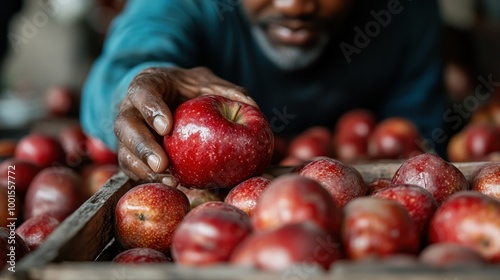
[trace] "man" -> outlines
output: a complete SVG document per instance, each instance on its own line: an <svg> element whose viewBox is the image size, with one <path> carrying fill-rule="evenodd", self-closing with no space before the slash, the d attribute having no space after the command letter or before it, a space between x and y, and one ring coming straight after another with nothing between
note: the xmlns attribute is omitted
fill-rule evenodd
<svg viewBox="0 0 500 280"><path fill-rule="evenodd" d="M384 0L369 1L334 0L156 0L152 1L130 0L119 18L114 22L102 54L95 64L84 90L82 110L82 123L87 133L100 138L112 148L117 148L121 166L133 180L169 181L163 173L168 166L168 158L157 139L169 133L172 127L172 112L180 102L201 94L217 94L259 106L267 117L274 132L286 135L297 133L312 125L324 125L332 127L339 116L348 110L361 107L372 110L380 119L397 115L412 119L426 136L443 123L443 113L446 102L444 94L439 92L441 70L439 59L440 20L436 1Z"/></svg>

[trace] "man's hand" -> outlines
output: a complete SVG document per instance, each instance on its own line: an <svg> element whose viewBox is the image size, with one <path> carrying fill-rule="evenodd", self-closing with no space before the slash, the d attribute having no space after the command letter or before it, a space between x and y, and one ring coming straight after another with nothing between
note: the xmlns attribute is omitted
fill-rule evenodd
<svg viewBox="0 0 500 280"><path fill-rule="evenodd" d="M242 88L216 77L211 71L205 68L196 68L189 70L174 68L149 68L138 74L133 80L128 88L126 96L122 102L119 113L115 121L114 128L118 141L118 157L121 169L134 181L160 182L176 185L175 179L164 173L167 169L169 164L168 158L160 143L163 136L167 135L171 131L173 124L173 116L169 106L176 106L188 99L201 95L215 94L252 105L257 106L255 102L247 96Z"/></svg>

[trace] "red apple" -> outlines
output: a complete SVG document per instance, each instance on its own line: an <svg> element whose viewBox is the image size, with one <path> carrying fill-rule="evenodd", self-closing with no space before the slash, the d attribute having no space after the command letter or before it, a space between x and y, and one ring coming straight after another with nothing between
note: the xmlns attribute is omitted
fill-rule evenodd
<svg viewBox="0 0 500 280"><path fill-rule="evenodd" d="M17 234L23 239L30 250L33 251L38 248L53 231L55 229L59 226L60 222L56 219L47 214L32 217L23 222L16 230Z"/></svg>
<svg viewBox="0 0 500 280"><path fill-rule="evenodd" d="M462 191L453 195L439 207L431 221L429 229L429 241L432 243L456 243L473 249L478 252L487 260L494 263L500 263L500 201L483 194L471 191Z"/></svg>
<svg viewBox="0 0 500 280"><path fill-rule="evenodd" d="M296 223L308 220L314 222L329 233L337 232L340 226L341 211L336 205L327 191L318 183L311 179L293 173L283 175L275 178L261 194L256 206L251 217L254 230L258 231L274 229L286 224L292 223Z"/></svg>
<svg viewBox="0 0 500 280"><path fill-rule="evenodd" d="M178 186L177 189L181 190L187 197L190 203L190 209L193 209L198 206L206 202L213 201L222 201L221 197L222 191L221 189L201 189L187 188L182 186Z"/></svg>
<svg viewBox="0 0 500 280"><path fill-rule="evenodd" d="M240 209L246 213L251 217L257 204L257 202L262 192L267 188L271 181L272 180L259 176L250 178L242 182L236 186L229 192L224 201L229 204L234 206Z"/></svg>
<svg viewBox="0 0 500 280"><path fill-rule="evenodd" d="M77 167L81 165L87 161L88 153L89 153L87 145L88 139L82 129L79 125L65 127L62 131L59 136L59 140L65 152L66 156L66 164L72 168Z"/></svg>
<svg viewBox="0 0 500 280"><path fill-rule="evenodd" d="M376 123L375 119L372 113L366 110L360 109L356 109L348 112L342 115L338 121L337 120L333 145L334 145L335 155L341 160L345 160L350 161L367 157L368 139L375 127Z"/></svg>
<svg viewBox="0 0 500 280"><path fill-rule="evenodd" d="M494 152L500 151L500 136L494 127L486 124L471 124L463 131L464 135L465 152L467 153L469 160L475 161L480 160L490 154Z"/></svg>
<svg viewBox="0 0 500 280"><path fill-rule="evenodd" d="M84 178L84 188L86 192L86 198L90 197L98 191L109 179L120 171L119 166L114 164L108 164L104 165L98 165L93 168L88 173Z"/></svg>
<svg viewBox="0 0 500 280"><path fill-rule="evenodd" d="M4 185L0 184L0 201L2 201L0 212L0 227L5 227L9 225L11 221L10 222L9 218L15 218L18 219L13 222L19 223L21 218L20 215L21 203L19 199L16 195L14 188L10 185ZM7 188L10 186L10 189Z"/></svg>
<svg viewBox="0 0 500 280"><path fill-rule="evenodd" d="M272 156L274 140L272 131L265 117L258 108L220 96L198 96L180 105L175 112L172 133L164 137L164 147L170 159L170 169L173 175L178 178L183 186L203 189L212 188L231 188L248 178L261 175L269 165Z"/></svg>
<svg viewBox="0 0 500 280"><path fill-rule="evenodd" d="M337 260L341 259L342 255L339 242L332 236L312 222L305 221L300 223L288 224L272 230L256 232L252 233L237 246L230 258L230 264L238 266L248 266L263 270L276 271L283 271L294 266L302 264L308 267L312 265L318 265L327 271L331 264ZM289 278L286 273L282 278Z"/></svg>
<svg viewBox="0 0 500 280"><path fill-rule="evenodd" d="M251 230L251 225L249 217L246 213L239 209L226 203L217 201L204 203L191 211L184 219L178 227L174 234L172 241L172 254L174 259L178 264L185 265L211 265L226 262L235 246L240 243Z"/></svg>
<svg viewBox="0 0 500 280"><path fill-rule="evenodd" d="M469 156L465 147L465 135L463 131L454 135L450 140L447 147L447 151L448 159L452 162L465 162L469 160Z"/></svg>
<svg viewBox="0 0 500 280"><path fill-rule="evenodd" d="M317 158L300 169L299 174L307 178L312 179L318 182L328 191L335 202L339 207L343 207L347 202L356 197L363 196L368 192L368 188L364 182L363 178L359 172L352 167L337 160L329 158Z"/></svg>
<svg viewBox="0 0 500 280"><path fill-rule="evenodd" d="M30 161L38 165L43 168L48 167L52 165L59 165L65 163L65 156L64 151L59 141L53 137L36 133L33 133L23 137L19 142L16 148L15 153L15 158Z"/></svg>
<svg viewBox="0 0 500 280"><path fill-rule="evenodd" d="M166 255L159 251L149 248L133 248L124 251L115 256L112 261L118 263L133 263L137 264L142 263L159 263L170 262Z"/></svg>
<svg viewBox="0 0 500 280"><path fill-rule="evenodd" d="M173 235L178 225L190 209L189 202L185 194L175 188L159 183L147 183L134 187L121 197L117 204L115 211L115 234L118 241L124 249L139 248L151 248L166 254L169 251Z"/></svg>
<svg viewBox="0 0 500 280"><path fill-rule="evenodd" d="M481 255L473 249L466 247L462 245L450 243L436 243L428 246L420 253L419 258L420 262L430 266L443 267L452 266L461 267L463 266L480 265L485 263L485 261Z"/></svg>
<svg viewBox="0 0 500 280"><path fill-rule="evenodd" d="M410 121L406 119L397 117L393 117L384 120L377 125L370 137L368 147L368 153L372 158L383 159L390 159L409 158L422 152L419 146L420 140L420 134L416 126Z"/></svg>
<svg viewBox="0 0 500 280"><path fill-rule="evenodd" d="M397 202L371 197L360 197L352 200L345 206L342 233L345 250L348 257L355 260L376 257L384 257L396 254L417 254L419 247L419 236L414 222L406 210Z"/></svg>
<svg viewBox="0 0 500 280"><path fill-rule="evenodd" d="M116 153L105 145L101 140L92 136L88 136L87 147L90 157L93 162L98 165L113 164L118 164L118 158Z"/></svg>
<svg viewBox="0 0 500 280"><path fill-rule="evenodd" d="M288 155L297 158L301 160L306 161L319 156L329 156L331 152L330 153L331 134L329 130L324 127L317 126L309 129L303 132L291 140L291 141L288 147Z"/></svg>
<svg viewBox="0 0 500 280"><path fill-rule="evenodd" d="M427 234L428 225L438 206L438 205L432 194L425 189L414 185L397 185L376 191L372 196L378 198L386 199L395 201L399 203L407 210L414 222L420 235Z"/></svg>
<svg viewBox="0 0 500 280"><path fill-rule="evenodd" d="M29 250L23 239L15 232L15 225L8 228L4 227L0 227L0 272L6 268L12 272L16 272L15 267L24 256L28 254Z"/></svg>
<svg viewBox="0 0 500 280"><path fill-rule="evenodd" d="M19 197L24 198L26 192L31 182L36 175L40 172L41 168L40 166L32 162L20 159L10 158L0 163L0 185L8 186L7 185L15 186L15 192Z"/></svg>
<svg viewBox="0 0 500 280"><path fill-rule="evenodd" d="M79 175L74 171L66 167L50 167L42 170L32 181L28 189L25 201L24 216L25 220L39 215L48 214L52 216L61 222L68 216L74 212L83 202L83 181Z"/></svg>
<svg viewBox="0 0 500 280"><path fill-rule="evenodd" d="M500 199L500 163L496 162L483 165L477 168L473 173L471 177L471 182L472 190L477 191L484 194L497 199Z"/></svg>
<svg viewBox="0 0 500 280"><path fill-rule="evenodd" d="M451 195L456 192L469 189L469 185L466 179L460 170L437 155L427 153L427 154L418 155L405 161L399 168L394 175L392 181L392 185L406 184L417 185L426 189L430 192L439 204L446 200Z"/></svg>
<svg viewBox="0 0 500 280"><path fill-rule="evenodd" d="M76 96L68 89L64 87L59 86L55 86L48 89L45 93L44 99L46 107L51 116L58 117L62 117L71 115L72 111L77 108Z"/></svg>
<svg viewBox="0 0 500 280"><path fill-rule="evenodd" d="M372 181L372 182L368 184L368 194L372 194L379 190L392 186L391 185L392 178L379 178Z"/></svg>

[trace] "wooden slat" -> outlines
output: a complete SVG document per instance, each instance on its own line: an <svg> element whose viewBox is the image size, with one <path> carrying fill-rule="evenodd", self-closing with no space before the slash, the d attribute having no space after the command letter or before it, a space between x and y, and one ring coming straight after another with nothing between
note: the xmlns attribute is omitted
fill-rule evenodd
<svg viewBox="0 0 500 280"><path fill-rule="evenodd" d="M172 264L160 264L128 265L109 263L65 263L32 269L27 277L30 280L57 280L61 279L82 280L105 280L114 279L119 280L146 279L150 280L169 279L189 280L193 279L220 280L279 280L288 279L293 280L297 279L320 280L332 279L339 280L397 280L401 279L410 280L475 280L479 279L490 280L499 280L500 266L453 267L447 268L435 268L419 264L393 265L375 262L371 263L355 263L346 261L334 264L329 272L307 269L307 266L300 266L280 272L265 272L246 268L226 266L194 267L185 267Z"/></svg>

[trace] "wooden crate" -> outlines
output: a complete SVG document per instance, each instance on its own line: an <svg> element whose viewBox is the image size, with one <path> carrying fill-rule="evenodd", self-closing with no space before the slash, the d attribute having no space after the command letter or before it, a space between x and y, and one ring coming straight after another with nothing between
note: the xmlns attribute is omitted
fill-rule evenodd
<svg viewBox="0 0 500 280"><path fill-rule="evenodd" d="M171 264L124 265L108 262L117 252L114 240L113 219L116 202L135 185L121 172L114 176L93 196L59 226L37 250L28 255L17 264L15 273L4 271L0 279L47 280L69 279L73 280L110 279L118 280L135 279L257 279L265 280L278 279L295 279L300 280L311 279L403 279L408 280L427 279L431 280L500 279L500 266L492 266L441 268L435 268L417 264L394 264L367 262L355 262L342 261L336 262L328 273L317 270L306 270L300 266L296 270L290 269L283 273L273 273L226 266L197 268L184 267ZM363 176L367 183L377 178L391 178L401 163L378 163L370 164L353 165ZM456 165L468 179L472 173L481 163L457 163ZM272 176L290 172L291 168L279 167L270 169Z"/></svg>

